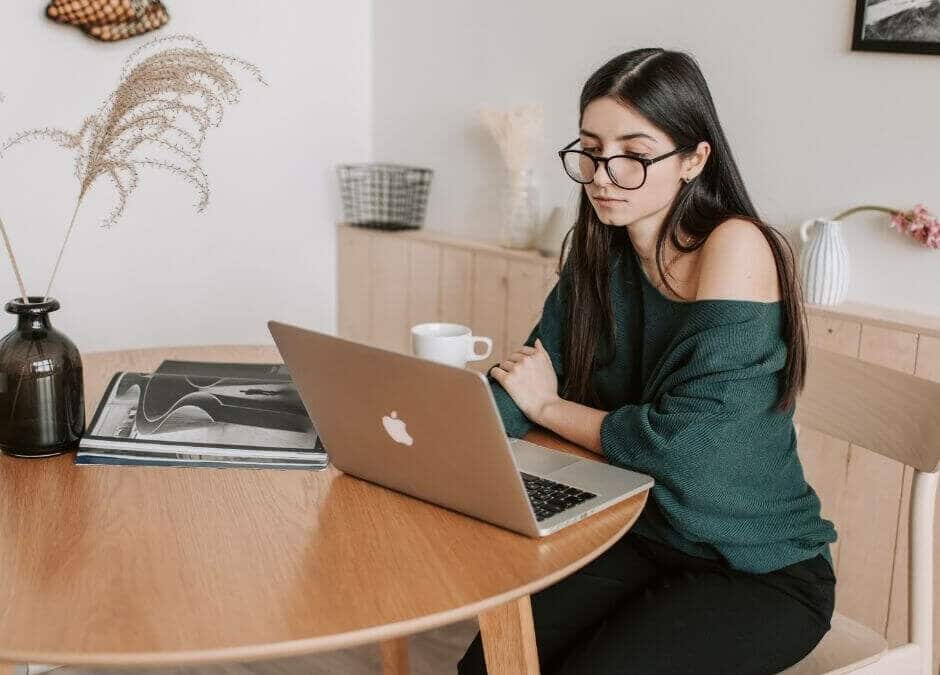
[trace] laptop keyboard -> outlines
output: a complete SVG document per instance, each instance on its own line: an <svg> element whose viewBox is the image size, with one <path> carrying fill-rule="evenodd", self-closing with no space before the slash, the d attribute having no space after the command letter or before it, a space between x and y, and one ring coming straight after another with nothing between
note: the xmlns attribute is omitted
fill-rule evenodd
<svg viewBox="0 0 940 675"><path fill-rule="evenodd" d="M538 521L541 521L598 495L574 487L522 472L520 472L531 503Z"/></svg>

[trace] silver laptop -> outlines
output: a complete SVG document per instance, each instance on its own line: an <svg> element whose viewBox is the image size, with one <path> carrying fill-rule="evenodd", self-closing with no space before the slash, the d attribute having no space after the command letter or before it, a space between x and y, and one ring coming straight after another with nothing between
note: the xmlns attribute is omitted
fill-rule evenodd
<svg viewBox="0 0 940 675"><path fill-rule="evenodd" d="M267 325L333 465L345 473L532 537L545 536L646 489L655 483L650 476L507 437L486 376L474 370L459 368L371 346L271 320Z"/></svg>

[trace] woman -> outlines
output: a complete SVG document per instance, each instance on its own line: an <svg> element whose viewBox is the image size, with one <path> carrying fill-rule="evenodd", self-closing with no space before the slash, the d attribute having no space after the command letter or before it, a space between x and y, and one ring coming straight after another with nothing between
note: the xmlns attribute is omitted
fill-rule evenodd
<svg viewBox="0 0 940 675"><path fill-rule="evenodd" d="M783 236L759 220L733 159L702 74L690 55L661 49L640 49L616 57L591 76L581 93L578 143L560 152L567 174L582 185L578 217L559 258L559 281L545 300L542 317L523 346L489 371L490 382L508 434L519 438L537 424L605 457L610 463L652 475L657 482L635 526L609 549L578 572L531 597L541 672L576 673L777 673L810 653L831 625L835 581L828 544L837 540L832 522L821 518L818 496L805 481L796 448L792 409L805 375L804 316L790 248ZM486 672L479 634L459 664L460 674Z"/></svg>

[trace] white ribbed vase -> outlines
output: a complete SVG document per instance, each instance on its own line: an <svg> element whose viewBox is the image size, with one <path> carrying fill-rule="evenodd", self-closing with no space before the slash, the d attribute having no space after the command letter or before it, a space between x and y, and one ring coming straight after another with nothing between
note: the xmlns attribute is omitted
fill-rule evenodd
<svg viewBox="0 0 940 675"><path fill-rule="evenodd" d="M819 305L836 305L842 302L847 295L850 273L848 252L841 233L840 221L817 218L803 223L800 228L800 236L803 243L800 259L800 275L806 302Z"/></svg>

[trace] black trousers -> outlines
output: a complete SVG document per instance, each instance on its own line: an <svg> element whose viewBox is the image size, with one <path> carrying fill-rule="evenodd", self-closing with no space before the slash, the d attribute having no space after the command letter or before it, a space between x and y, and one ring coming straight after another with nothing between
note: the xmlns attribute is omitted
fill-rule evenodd
<svg viewBox="0 0 940 675"><path fill-rule="evenodd" d="M734 570L725 561L694 557L630 531L602 555L571 576L531 596L540 670L544 675L665 674L733 675L777 673L808 655L828 630L834 607L835 578L831 566L821 555L763 575ZM458 664L459 675L487 673L479 632Z"/></svg>

